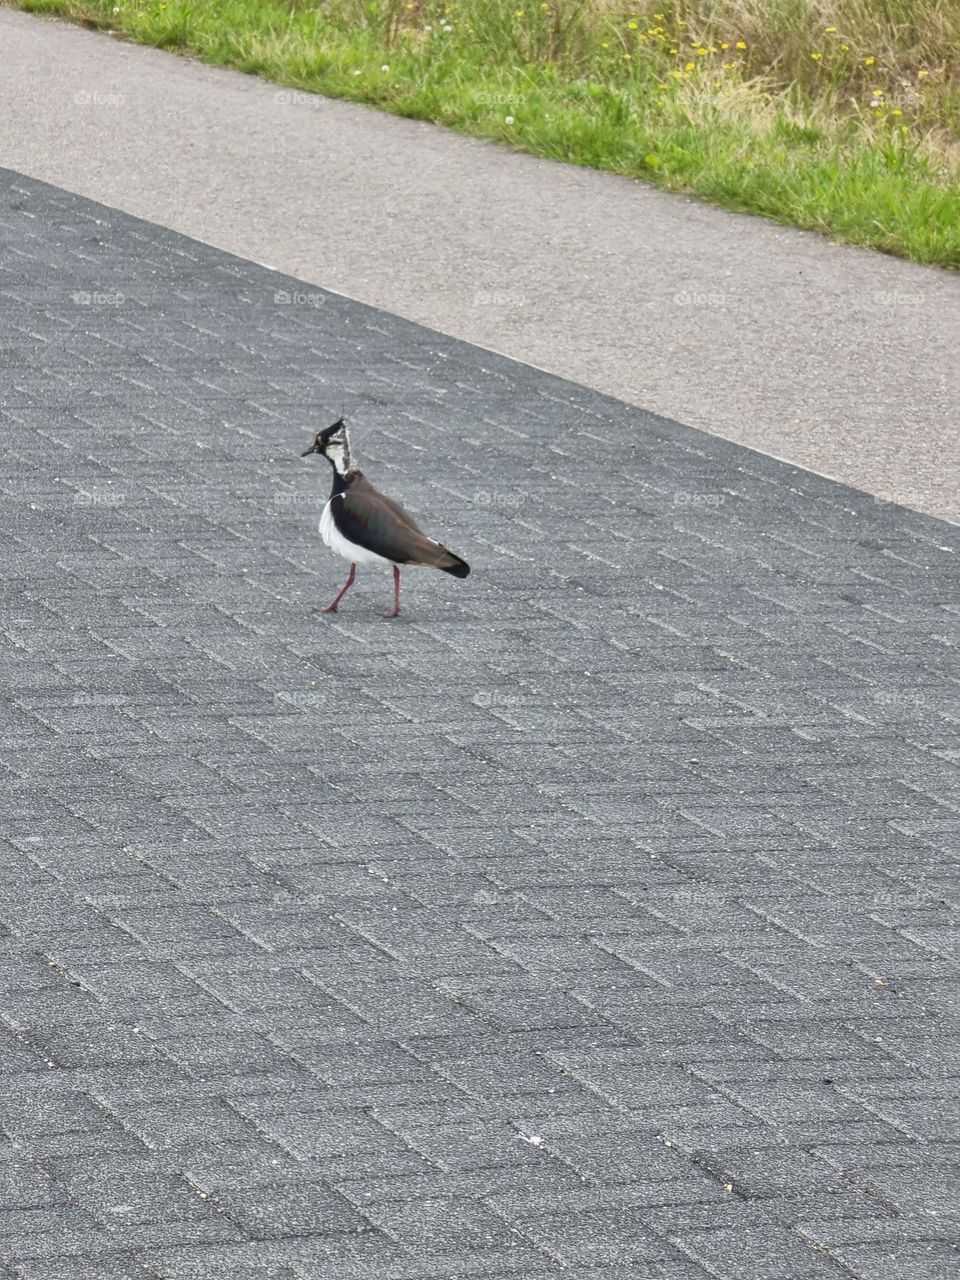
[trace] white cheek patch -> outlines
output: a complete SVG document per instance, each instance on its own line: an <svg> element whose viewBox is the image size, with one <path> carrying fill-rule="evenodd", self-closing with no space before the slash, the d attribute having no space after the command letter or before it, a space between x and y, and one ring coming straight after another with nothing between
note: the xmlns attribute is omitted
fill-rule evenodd
<svg viewBox="0 0 960 1280"><path fill-rule="evenodd" d="M335 438L327 444L326 453L338 474L343 475L348 471L350 459L348 442L342 438Z"/></svg>

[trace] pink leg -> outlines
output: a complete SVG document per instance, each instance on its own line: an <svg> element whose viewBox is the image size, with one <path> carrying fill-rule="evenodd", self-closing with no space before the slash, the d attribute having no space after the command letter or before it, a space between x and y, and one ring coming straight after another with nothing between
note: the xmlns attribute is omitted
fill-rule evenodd
<svg viewBox="0 0 960 1280"><path fill-rule="evenodd" d="M356 564L351 564L349 575L343 587L328 607L315 609L313 612L336 613L340 601L354 582L356 571Z"/></svg>
<svg viewBox="0 0 960 1280"><path fill-rule="evenodd" d="M395 565L393 568L394 582L394 606L392 610L382 616L388 619L398 617L400 610L400 572L399 567Z"/></svg>

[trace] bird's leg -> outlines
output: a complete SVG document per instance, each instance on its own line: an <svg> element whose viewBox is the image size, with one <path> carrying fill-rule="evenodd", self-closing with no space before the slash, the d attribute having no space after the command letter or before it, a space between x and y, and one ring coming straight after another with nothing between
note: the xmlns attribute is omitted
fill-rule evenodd
<svg viewBox="0 0 960 1280"><path fill-rule="evenodd" d="M388 619L398 617L400 610L400 571L398 566L394 565L393 569L394 581L394 606L392 610L384 614L383 617Z"/></svg>
<svg viewBox="0 0 960 1280"><path fill-rule="evenodd" d="M314 609L313 613L333 613L337 612L337 608L340 601L354 582L356 571L356 564L351 563L350 571L347 580L343 587L328 607Z"/></svg>

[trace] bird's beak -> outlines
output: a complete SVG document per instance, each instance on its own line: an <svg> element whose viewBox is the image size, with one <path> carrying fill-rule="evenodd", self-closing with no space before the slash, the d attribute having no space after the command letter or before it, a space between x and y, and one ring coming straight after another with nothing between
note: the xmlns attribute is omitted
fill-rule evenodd
<svg viewBox="0 0 960 1280"><path fill-rule="evenodd" d="M299 456L304 457L314 453L320 452L315 442L306 450Z"/></svg>

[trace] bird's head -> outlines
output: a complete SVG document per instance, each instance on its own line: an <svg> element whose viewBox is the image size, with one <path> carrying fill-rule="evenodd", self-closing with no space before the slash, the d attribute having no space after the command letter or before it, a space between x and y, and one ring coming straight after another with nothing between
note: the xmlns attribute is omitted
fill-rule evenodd
<svg viewBox="0 0 960 1280"><path fill-rule="evenodd" d="M342 414L337 421L317 434L312 444L301 456L316 454L326 457L337 472L342 475L350 469L351 463L349 440L346 427L346 421Z"/></svg>

